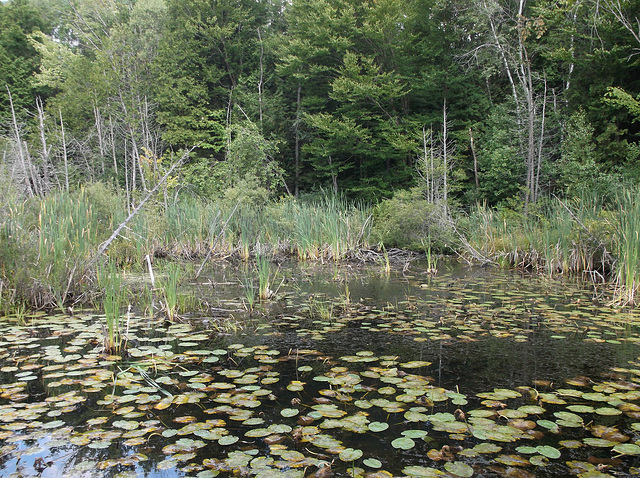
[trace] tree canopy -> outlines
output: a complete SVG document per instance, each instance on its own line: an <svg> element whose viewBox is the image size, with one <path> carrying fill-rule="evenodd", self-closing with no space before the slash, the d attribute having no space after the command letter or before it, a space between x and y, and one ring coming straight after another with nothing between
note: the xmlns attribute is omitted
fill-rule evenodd
<svg viewBox="0 0 640 478"><path fill-rule="evenodd" d="M35 157L32 178L59 184L100 179L113 180L129 191L147 188L163 157L194 147L180 174L183 189L205 196L221 195L239 181L249 181L278 194L301 194L323 189L370 201L391 197L396 191L423 186L434 198L464 205L477 201L498 204L515 198L526 204L550 194L572 195L587 187L606 191L607 185L640 180L640 30L640 2L636 0L290 0L77 0L71 1L11 0L0 5L0 107L6 162ZM30 148L31 156L16 152L16 137Z"/></svg>

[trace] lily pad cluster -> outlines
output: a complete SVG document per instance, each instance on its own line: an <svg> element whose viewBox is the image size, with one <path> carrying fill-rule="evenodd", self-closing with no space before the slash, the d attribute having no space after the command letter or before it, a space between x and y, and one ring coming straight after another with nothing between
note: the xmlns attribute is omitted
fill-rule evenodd
<svg viewBox="0 0 640 478"><path fill-rule="evenodd" d="M349 305L337 296L331 317L319 317L289 295L290 308L234 335L221 334L198 320L167 325L145 317L129 317L126 355L104 355L101 316L31 316L24 326L7 321L0 326L0 448L3 458L0 468L2 476L84 476L141 476L158 473L203 477L220 476L359 476L372 478L395 476L578 476L584 478L638 473L640 464L640 360L635 349L638 336L635 317L581 304L553 293L533 295L524 279L491 286L474 279L454 279L445 275L424 285L418 278L408 279L408 293L395 303L369 304L365 298ZM472 375L457 378L443 368L449 346L472 352L488 340L536 346L542 337L574 347L597 344L636 355L590 376L577 375L551 381L542 370L534 380L509 387L472 388ZM478 287L506 290L489 295Z"/></svg>

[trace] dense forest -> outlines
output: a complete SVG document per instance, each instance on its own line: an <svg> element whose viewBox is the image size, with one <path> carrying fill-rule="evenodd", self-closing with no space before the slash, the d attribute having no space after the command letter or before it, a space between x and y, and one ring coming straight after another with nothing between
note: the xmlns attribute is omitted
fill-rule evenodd
<svg viewBox="0 0 640 478"><path fill-rule="evenodd" d="M0 5L0 107L3 176L18 184L27 197L92 181L115 182L127 191L148 190L184 150L190 154L169 183L169 188L213 199L230 187L263 188L275 195L304 195L322 189L373 202L418 185L427 199L455 205L533 203L542 197L571 195L586 188L601 191L640 179L638 133L640 78L638 21L640 2L617 0L486 0L379 0L373 1L329 0L12 0Z"/></svg>
<svg viewBox="0 0 640 478"><path fill-rule="evenodd" d="M207 259L214 253L251 262L271 247L269 257L288 255L304 260L343 260L366 250L385 257L389 248L411 249L427 255L447 253L467 260L538 271L549 275L567 273L615 284L619 303L636 303L640 293L640 124L640 2L617 0L370 0L11 0L0 5L0 300L41 308L82 303L104 292L95 270L108 258L119 269L146 267L145 257Z"/></svg>

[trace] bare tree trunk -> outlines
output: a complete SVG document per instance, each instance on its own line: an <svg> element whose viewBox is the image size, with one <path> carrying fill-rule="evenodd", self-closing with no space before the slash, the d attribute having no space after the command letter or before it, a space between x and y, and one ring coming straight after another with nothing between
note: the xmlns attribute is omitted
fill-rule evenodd
<svg viewBox="0 0 640 478"><path fill-rule="evenodd" d="M36 98L36 106L38 114L40 139L42 144L41 158L43 166L44 185L48 190L50 186L49 169L51 165L50 154L51 147L47 145L45 126L45 118L44 107L41 99L38 95Z"/></svg>
<svg viewBox="0 0 640 478"><path fill-rule="evenodd" d="M105 153L106 147L105 149L103 134L103 121L98 107L94 105L93 112L94 110L95 125L98 142L98 148L101 161L101 173L104 174L105 170L105 165L104 161Z"/></svg>
<svg viewBox="0 0 640 478"><path fill-rule="evenodd" d="M260 75L258 83L258 93L259 113L260 131L263 132L263 103L262 92L264 76L264 68L263 64L264 52L264 48L261 36L260 27L257 30L260 47L260 54L259 61L260 71Z"/></svg>
<svg viewBox="0 0 640 478"><path fill-rule="evenodd" d="M27 142L23 140L23 150L24 152L28 170L30 175L30 180L32 184L33 190L35 195L43 195L43 191L40 179L39 178L38 172L33 162L29 151Z"/></svg>
<svg viewBox="0 0 640 478"><path fill-rule="evenodd" d="M27 169L25 154L20 133L19 125L18 125L11 93L7 84L5 89L7 89L12 117L12 122L14 137L14 141L17 146L19 158L24 177L23 178L26 190L31 198L35 195L29 180L30 175Z"/></svg>
<svg viewBox="0 0 640 478"><path fill-rule="evenodd" d="M448 165L448 143L447 106L446 98L445 96L443 106L443 139L442 143L443 147L443 165L444 169L443 174L443 179L444 183L443 188L443 210L446 218L448 214L448 207L447 203L448 195L447 191L448 187L447 180L449 163Z"/></svg>
<svg viewBox="0 0 640 478"><path fill-rule="evenodd" d="M59 110L61 130L62 141L63 153L63 159L65 179L65 187L66 191L69 191L69 180L68 161L66 141L64 127L62 114L60 108Z"/></svg>
<svg viewBox="0 0 640 478"><path fill-rule="evenodd" d="M301 91L303 85L299 84L297 89L296 110L296 117L294 125L295 145L294 155L295 157L295 186L294 184L295 197L298 198L299 196L300 180L300 143L301 99Z"/></svg>
<svg viewBox="0 0 640 478"><path fill-rule="evenodd" d="M470 142L470 146L473 158L473 166L475 183L476 191L480 190L479 189L478 167L476 151L475 150L474 140L472 130L470 126L469 128Z"/></svg>
<svg viewBox="0 0 640 478"><path fill-rule="evenodd" d="M124 144L124 157L125 179L125 187L127 199L127 207L130 212L131 205L131 189L129 185L128 159L127 156L127 141L125 137Z"/></svg>
<svg viewBox="0 0 640 478"><path fill-rule="evenodd" d="M333 191L336 196L338 193L337 175L334 171L332 167L332 158L330 154L328 157L328 161L329 165L331 168L331 175L333 187Z"/></svg>
<svg viewBox="0 0 640 478"><path fill-rule="evenodd" d="M432 172L430 169L429 155L429 151L426 130L426 125L424 125L422 130L423 134L423 151L424 173L424 177L423 181L426 187L425 195L427 200L431 203L431 180Z"/></svg>
<svg viewBox="0 0 640 478"><path fill-rule="evenodd" d="M544 83L544 92L542 106L542 110L540 130L540 134L538 148L538 156L537 167L535 183L535 201L539 200L539 193L540 195L539 187L540 175L542 163L543 155L543 151L545 128L546 103L547 99L547 80L545 74Z"/></svg>
<svg viewBox="0 0 640 478"><path fill-rule="evenodd" d="M102 255L124 227L128 224L157 190L161 186L163 185L166 180L174 170L176 168L181 165L193 149L192 148L182 154L181 158L174 162L165 174L147 194L122 223L116 228L108 239L101 244L96 254L88 263L85 267L88 267L94 263Z"/></svg>
<svg viewBox="0 0 640 478"><path fill-rule="evenodd" d="M112 156L114 168L114 174L117 179L118 174L118 170L116 154L115 139L114 129L113 126L112 118L113 117L109 116L109 127Z"/></svg>

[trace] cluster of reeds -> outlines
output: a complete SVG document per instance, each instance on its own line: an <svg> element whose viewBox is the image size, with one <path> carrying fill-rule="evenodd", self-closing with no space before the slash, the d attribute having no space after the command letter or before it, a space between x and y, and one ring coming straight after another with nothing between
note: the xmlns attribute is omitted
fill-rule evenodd
<svg viewBox="0 0 640 478"><path fill-rule="evenodd" d="M600 199L592 195L586 194L580 198L565 200L553 198L526 214L508 210L499 211L478 205L467 218L465 235L470 250L478 257L507 266L539 272L552 276L560 274L583 275L604 279L610 273L614 260L610 252L613 246L609 232L612 227L610 220L612 212L607 210Z"/></svg>
<svg viewBox="0 0 640 478"><path fill-rule="evenodd" d="M97 269L97 274L98 284L103 288L104 292L102 301L105 317L105 324L103 325L104 347L105 353L113 355L118 355L123 351L126 338L126 333L123 329L121 310L124 303L126 292L122 286L122 274L118 269L114 261L110 261L105 265L99 265Z"/></svg>
<svg viewBox="0 0 640 478"><path fill-rule="evenodd" d="M624 191L618 195L618 220L616 225L615 236L617 259L615 270L617 287L616 296L616 302L623 304L637 304L640 287L640 192Z"/></svg>
<svg viewBox="0 0 640 478"><path fill-rule="evenodd" d="M170 263L165 267L164 276L159 280L160 286L160 292L163 298L162 308L168 320L173 321L178 317L179 295L178 289L182 275L181 267L175 263Z"/></svg>

